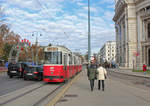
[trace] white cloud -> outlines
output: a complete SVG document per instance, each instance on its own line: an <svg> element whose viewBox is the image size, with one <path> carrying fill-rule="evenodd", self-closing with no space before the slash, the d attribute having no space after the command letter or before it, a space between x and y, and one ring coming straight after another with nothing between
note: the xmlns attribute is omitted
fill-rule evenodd
<svg viewBox="0 0 150 106"><path fill-rule="evenodd" d="M112 20L113 16L114 16L114 12L108 11L105 12L103 17L105 18L103 19Z"/></svg>
<svg viewBox="0 0 150 106"><path fill-rule="evenodd" d="M85 6L86 4L85 3L77 2L77 5L80 6Z"/></svg>
<svg viewBox="0 0 150 106"><path fill-rule="evenodd" d="M32 31L38 31L38 33L42 33L43 37L40 37L40 41L39 41L41 45L48 45L49 43L58 44L56 43L62 44L66 46L72 50L79 49L80 49L81 52L85 53L87 50L88 25L87 16L87 9L88 9L85 3L83 1L85 0L75 0L69 1L73 3L74 3L80 7L80 8L75 9L75 10L71 15L63 9L68 8L63 5L64 2L68 2L68 0L38 0L41 2L40 3L35 0L7 0L7 2L3 5L6 5L6 13L8 17L8 21L11 25L12 29L13 30L17 33L21 34L22 38L26 38L30 39L33 43L35 42L35 38L30 35L34 32ZM110 22L113 15L112 11L107 10L107 11L95 4L91 6L91 11L94 15L91 16L91 31L92 45L92 49L95 52L102 46L105 41L110 40L114 40L114 27L112 22ZM103 11L104 16L100 16Z"/></svg>
<svg viewBox="0 0 150 106"><path fill-rule="evenodd" d="M109 5L106 7L109 8L115 9L115 5L113 4Z"/></svg>
<svg viewBox="0 0 150 106"><path fill-rule="evenodd" d="M90 11L95 13L99 13L98 12L97 8L93 7L90 7ZM83 7L83 9L87 11L88 9L87 5L86 7Z"/></svg>
<svg viewBox="0 0 150 106"><path fill-rule="evenodd" d="M114 0L100 0L99 4L100 3L101 4L108 3L109 4L113 4L114 2Z"/></svg>

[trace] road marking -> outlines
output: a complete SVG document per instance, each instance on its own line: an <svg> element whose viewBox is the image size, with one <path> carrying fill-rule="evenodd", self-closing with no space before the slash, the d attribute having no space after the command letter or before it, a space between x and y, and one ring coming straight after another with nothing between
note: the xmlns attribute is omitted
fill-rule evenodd
<svg viewBox="0 0 150 106"><path fill-rule="evenodd" d="M71 86L71 85L77 81L80 77L82 73L81 71L80 73L71 80L62 90L63 91L61 91L54 97L55 98L51 100L46 106L55 106L56 103L61 99Z"/></svg>

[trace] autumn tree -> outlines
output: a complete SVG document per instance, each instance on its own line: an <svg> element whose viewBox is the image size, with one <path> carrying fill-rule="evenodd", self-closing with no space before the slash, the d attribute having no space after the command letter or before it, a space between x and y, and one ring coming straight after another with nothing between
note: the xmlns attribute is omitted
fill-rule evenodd
<svg viewBox="0 0 150 106"><path fill-rule="evenodd" d="M38 61L39 63L43 63L44 61L44 47L39 47L38 56Z"/></svg>
<svg viewBox="0 0 150 106"><path fill-rule="evenodd" d="M2 59L6 61L8 61L9 55L9 53L13 45L9 44L10 43L5 43L3 49L3 54Z"/></svg>
<svg viewBox="0 0 150 106"><path fill-rule="evenodd" d="M23 50L22 50L19 55L19 61L24 62L28 61L27 58L28 58L27 55L27 51Z"/></svg>
<svg viewBox="0 0 150 106"><path fill-rule="evenodd" d="M48 46L52 46L52 44L50 42Z"/></svg>
<svg viewBox="0 0 150 106"><path fill-rule="evenodd" d="M0 60L2 58L3 54L3 45L4 47L3 42L3 38L4 34L2 34L3 32L2 26L1 25L3 21L3 13L4 15L2 7L0 7Z"/></svg>
<svg viewBox="0 0 150 106"><path fill-rule="evenodd" d="M20 36L16 34L12 31L10 31L10 29L6 24L2 24L0 27L0 58L5 59L3 60L8 61L9 53L10 51L12 46L16 44L17 44L20 39Z"/></svg>
<svg viewBox="0 0 150 106"><path fill-rule="evenodd" d="M33 44L31 48L32 48L33 53L34 57L34 61L36 64L36 60L37 58L38 63L42 63L44 60L44 47L40 46L35 47L37 46ZM31 54L30 53L30 55L31 55ZM36 56L37 56L38 57L36 57Z"/></svg>

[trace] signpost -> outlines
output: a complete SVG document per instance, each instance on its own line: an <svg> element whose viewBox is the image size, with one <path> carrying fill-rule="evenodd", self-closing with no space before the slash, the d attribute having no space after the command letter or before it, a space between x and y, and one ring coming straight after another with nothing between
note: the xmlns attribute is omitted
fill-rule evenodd
<svg viewBox="0 0 150 106"><path fill-rule="evenodd" d="M136 68L137 66L137 58L139 55L139 53L138 52L134 52L133 55L135 57L135 61L133 57L133 71L135 68L134 66L135 64L136 61Z"/></svg>

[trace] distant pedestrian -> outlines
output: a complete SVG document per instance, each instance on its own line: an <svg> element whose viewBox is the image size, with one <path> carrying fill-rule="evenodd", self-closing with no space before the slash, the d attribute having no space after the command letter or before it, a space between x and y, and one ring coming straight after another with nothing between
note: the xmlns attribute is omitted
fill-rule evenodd
<svg viewBox="0 0 150 106"><path fill-rule="evenodd" d="M144 74L146 74L147 68L146 64L143 64L143 68Z"/></svg>
<svg viewBox="0 0 150 106"><path fill-rule="evenodd" d="M100 90L101 89L101 85L102 85L102 89L104 92L105 85L104 80L105 80L107 76L107 72L105 68L100 65L99 66L97 70L98 75L97 73L98 85L98 89Z"/></svg>
<svg viewBox="0 0 150 106"><path fill-rule="evenodd" d="M97 66L94 60L92 60L90 66L88 68L88 73L87 71L88 78L90 82L91 91L93 91L94 86L94 82L97 76L96 73L97 75Z"/></svg>

